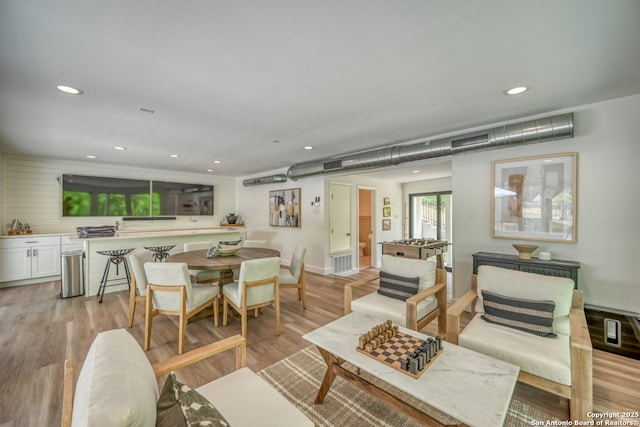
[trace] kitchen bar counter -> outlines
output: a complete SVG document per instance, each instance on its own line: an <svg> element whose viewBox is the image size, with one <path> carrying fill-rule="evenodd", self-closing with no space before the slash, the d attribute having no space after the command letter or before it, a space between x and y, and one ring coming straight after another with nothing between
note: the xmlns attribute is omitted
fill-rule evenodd
<svg viewBox="0 0 640 427"><path fill-rule="evenodd" d="M146 246L158 246L177 245L168 253L173 254L183 252L183 243L190 242L212 241L214 245L220 241L239 239L240 233L238 229L207 228L209 229L158 230L119 230L114 237L74 238L69 239L78 242L84 242L86 258L85 273L85 297L96 297L108 257L97 253L99 251L131 248L136 250L147 251ZM125 279L124 267L120 266L117 277L115 273L115 269L111 267L110 279ZM105 293L129 289L124 282L122 285L107 286ZM121 281L115 282L111 282L115 284Z"/></svg>

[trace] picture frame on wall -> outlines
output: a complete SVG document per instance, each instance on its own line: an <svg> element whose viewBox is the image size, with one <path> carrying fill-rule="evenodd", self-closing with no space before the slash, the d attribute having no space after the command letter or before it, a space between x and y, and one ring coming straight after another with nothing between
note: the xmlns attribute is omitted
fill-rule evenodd
<svg viewBox="0 0 640 427"><path fill-rule="evenodd" d="M391 212L390 207L383 207L383 217L389 217L391 216Z"/></svg>
<svg viewBox="0 0 640 427"><path fill-rule="evenodd" d="M383 201L384 206L386 206L390 205L390 199L389 197L385 197L384 196Z"/></svg>
<svg viewBox="0 0 640 427"><path fill-rule="evenodd" d="M577 152L503 160L492 161L492 225L492 237L523 240L570 242L576 242L576 208Z"/></svg>
<svg viewBox="0 0 640 427"><path fill-rule="evenodd" d="M301 228L301 188L292 188L294 189L274 190L269 192L269 225L272 226Z"/></svg>
<svg viewBox="0 0 640 427"><path fill-rule="evenodd" d="M391 230L391 223L390 219L383 219L382 222L382 229L383 231L387 231Z"/></svg>

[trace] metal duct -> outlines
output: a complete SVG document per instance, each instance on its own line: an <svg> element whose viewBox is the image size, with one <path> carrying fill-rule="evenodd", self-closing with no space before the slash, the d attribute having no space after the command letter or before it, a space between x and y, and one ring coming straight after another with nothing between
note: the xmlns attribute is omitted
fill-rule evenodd
<svg viewBox="0 0 640 427"><path fill-rule="evenodd" d="M278 174L274 175L266 176L262 177L254 178L243 180L243 185L246 187L250 186L267 184L274 183L280 183L288 181L287 175L283 174Z"/></svg>
<svg viewBox="0 0 640 427"><path fill-rule="evenodd" d="M294 165L287 170L287 177L294 180L304 177L322 174L387 167L409 162L436 158L491 149L502 148L569 138L573 138L573 114L569 113L550 117L538 119L441 139L408 145L400 145L382 148L341 157L307 162Z"/></svg>

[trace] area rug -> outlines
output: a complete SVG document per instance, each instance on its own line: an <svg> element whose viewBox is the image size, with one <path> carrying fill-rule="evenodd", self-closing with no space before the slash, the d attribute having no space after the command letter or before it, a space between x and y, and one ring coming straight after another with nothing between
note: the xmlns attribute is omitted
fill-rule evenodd
<svg viewBox="0 0 640 427"><path fill-rule="evenodd" d="M326 370L326 366L315 346L310 346L262 370L258 374L290 401L318 426L378 426L401 427L418 427L424 425L372 396L359 387L338 376L322 404L317 406L314 401ZM512 400L504 426L515 427L534 425L533 421L556 419L522 402ZM456 420L414 399L400 391L391 389L387 385L385 389L401 399L431 416L443 424L457 424ZM374 384L377 380L363 373L362 376Z"/></svg>

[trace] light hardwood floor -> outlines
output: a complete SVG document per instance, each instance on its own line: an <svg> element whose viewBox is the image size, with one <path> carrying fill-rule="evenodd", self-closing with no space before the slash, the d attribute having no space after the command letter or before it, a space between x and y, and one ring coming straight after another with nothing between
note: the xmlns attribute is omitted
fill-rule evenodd
<svg viewBox="0 0 640 427"><path fill-rule="evenodd" d="M63 363L66 358L74 359L76 380L92 339L101 331L127 327L128 291L106 294L102 305L93 297L79 297L62 300L58 298L59 282L42 284L0 289L0 373L0 427L58 426L61 418ZM251 315L248 326L248 366L256 372L308 346L302 335L342 315L344 283L374 272L366 270L348 278L307 274L308 309L303 311L295 290L282 291L282 335L275 337L274 309L268 308L255 320ZM596 412L640 411L640 361L594 350L594 405ZM175 318L167 316L157 316L154 320L149 359L154 362L177 354L178 331ZM212 319L204 319L188 325L185 343L186 351L240 332L240 320L231 318L227 327L214 327ZM233 351L182 370L177 375L191 386L199 386L234 369ZM568 404L565 400L520 384L514 396L562 419L568 419ZM129 331L139 343L143 344L144 332L143 306L138 305L134 325ZM357 289L356 296L375 289L371 286ZM432 323L423 332L434 334L436 329Z"/></svg>

